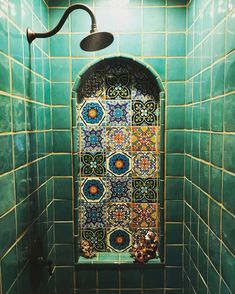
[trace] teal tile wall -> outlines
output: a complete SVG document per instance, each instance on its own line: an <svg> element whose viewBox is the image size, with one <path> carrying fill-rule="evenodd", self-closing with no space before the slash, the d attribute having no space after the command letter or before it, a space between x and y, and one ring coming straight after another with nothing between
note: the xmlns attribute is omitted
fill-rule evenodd
<svg viewBox="0 0 235 294"><path fill-rule="evenodd" d="M235 293L235 287L233 275L235 270L234 247L234 235L231 231L234 226L235 204L232 190L235 186L234 160L235 125L234 121L235 113L235 38L235 2L231 0L221 1L201 1L191 0L187 8L187 65L185 111L185 187L184 210L184 293Z"/></svg>
<svg viewBox="0 0 235 294"><path fill-rule="evenodd" d="M54 259L55 251L54 247L53 200L52 137L51 114L50 77L49 42L38 40L30 48L25 37L26 26L39 31L48 29L49 11L46 3L41 0L36 1L28 0L9 0L1 1L0 10L0 123L0 251L0 293L20 293L52 293L54 278L49 279L46 268L42 272L42 276L37 277L39 284L33 291L30 282L30 269L29 254L34 238L42 237L45 257Z"/></svg>
<svg viewBox="0 0 235 294"><path fill-rule="evenodd" d="M52 92L52 115L55 179L54 183L55 193L55 214L57 266L56 280L58 293L71 293L75 288L77 293L115 293L115 287L118 293L182 293L182 282L181 275L182 271L183 231L183 191L184 175L183 171L184 161L185 79L186 64L185 60L186 50L186 1L154 0L107 1L99 0L84 0L79 2L89 5L95 11L99 30L111 31L115 36L115 41L111 46L98 52L92 53L82 51L79 46L80 40L90 31L90 23L89 16L81 11L74 12L65 24L60 33L50 39ZM71 204L76 207L77 198L70 186L73 178L72 169L70 158L72 147L72 139L71 90L76 77L83 67L102 56L114 56L121 54L127 54L138 58L153 67L160 75L166 88L166 216L166 269L136 271L136 277L129 286L118 279L125 276L125 269L116 270L114 276L104 290L101 279L105 276L100 269L75 272L74 279L66 279L65 277L74 271L72 262L73 252L67 250L73 246L72 238L60 238L62 231L68 237L73 227L73 214L77 214L77 210L71 213ZM50 29L55 26L68 5L76 3L76 1L49 1L49 19ZM64 187L65 181L70 190L69 194ZM63 258L59 256L59 252L64 254ZM138 283L144 278L144 282Z"/></svg>

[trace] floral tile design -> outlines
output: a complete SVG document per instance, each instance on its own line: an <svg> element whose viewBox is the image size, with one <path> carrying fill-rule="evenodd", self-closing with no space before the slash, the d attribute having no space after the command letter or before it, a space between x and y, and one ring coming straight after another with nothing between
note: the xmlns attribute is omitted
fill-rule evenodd
<svg viewBox="0 0 235 294"><path fill-rule="evenodd" d="M105 78L106 84L106 95L107 99L130 99L130 97L131 91L129 74L127 73L122 73L121 75L115 74L111 73L113 74L108 73L110 74L106 74L106 80Z"/></svg>
<svg viewBox="0 0 235 294"><path fill-rule="evenodd" d="M81 86L81 96L86 99L95 98L104 98L105 96L105 85L104 72L102 71L95 71L94 73L90 74L88 79L84 79Z"/></svg>
<svg viewBox="0 0 235 294"><path fill-rule="evenodd" d="M136 126L132 127L132 150L135 151L156 151L158 140L159 142L158 133L158 128L156 127L143 126L135 127Z"/></svg>
<svg viewBox="0 0 235 294"><path fill-rule="evenodd" d="M158 161L157 154L153 152L136 152L134 156L133 157L133 172L132 170L133 176L140 177L154 177L158 175L157 173L158 171Z"/></svg>
<svg viewBox="0 0 235 294"><path fill-rule="evenodd" d="M84 202L82 206L82 227L85 228L90 228L94 229L99 228L105 228L106 226L106 206L104 202L94 203Z"/></svg>
<svg viewBox="0 0 235 294"><path fill-rule="evenodd" d="M148 203L132 203L132 227L137 227L135 228L144 227L156 227L157 225L157 206L156 204Z"/></svg>
<svg viewBox="0 0 235 294"><path fill-rule="evenodd" d="M132 189L131 182L130 178L124 177L119 178L115 177L107 177L107 191L108 197L107 195L107 200L111 202L131 202L131 193Z"/></svg>
<svg viewBox="0 0 235 294"><path fill-rule="evenodd" d="M104 125L105 121L105 107L103 102L97 100L93 100L92 99L88 100L85 100L81 106L80 111L80 123L81 125L90 126L95 126Z"/></svg>
<svg viewBox="0 0 235 294"><path fill-rule="evenodd" d="M88 202L98 202L103 201L105 197L106 189L105 181L103 179L105 178L82 178L81 183L81 193L82 199Z"/></svg>
<svg viewBox="0 0 235 294"><path fill-rule="evenodd" d="M151 100L144 101L142 100L138 100L134 101L133 99L132 106L133 115L132 118L132 124L135 125L153 125L157 124L158 119L157 114L157 104L155 101Z"/></svg>
<svg viewBox="0 0 235 294"><path fill-rule="evenodd" d="M125 203L109 203L107 206L107 226L110 227L120 226L123 227L128 227L131 220L131 210L129 204Z"/></svg>
<svg viewBox="0 0 235 294"><path fill-rule="evenodd" d="M131 110L130 101L126 101L116 100L118 101L107 100L106 103L106 122L107 126L129 126L131 121Z"/></svg>
<svg viewBox="0 0 235 294"><path fill-rule="evenodd" d="M127 152L113 152L115 153L111 153L107 154L107 175L112 176L119 176L117 177L124 176L130 176L131 168L131 154Z"/></svg>
<svg viewBox="0 0 235 294"><path fill-rule="evenodd" d="M131 128L129 127L106 127L107 141L107 151L129 151L131 147Z"/></svg>
<svg viewBox="0 0 235 294"><path fill-rule="evenodd" d="M84 177L88 177L95 176L100 177L104 176L106 172L106 168L105 165L106 161L105 154L100 152L93 153L89 152L85 152L87 153L81 153L81 175Z"/></svg>
<svg viewBox="0 0 235 294"><path fill-rule="evenodd" d="M106 230L104 229L92 229L88 228L83 230L82 231L82 238L87 241L91 243L96 251L105 251L106 249Z"/></svg>
<svg viewBox="0 0 235 294"><path fill-rule="evenodd" d="M158 183L156 178L133 178L132 181L132 192L133 202L151 203L155 203L157 201L158 197Z"/></svg>
<svg viewBox="0 0 235 294"><path fill-rule="evenodd" d="M81 134L82 150L85 151L103 151L105 148L105 128L101 127L82 127L81 130Z"/></svg>
<svg viewBox="0 0 235 294"><path fill-rule="evenodd" d="M115 227L117 228L112 228L108 230L107 237L107 246L110 251L114 251L119 252L127 251L131 248L132 242L132 237L131 233L128 229L119 227Z"/></svg>

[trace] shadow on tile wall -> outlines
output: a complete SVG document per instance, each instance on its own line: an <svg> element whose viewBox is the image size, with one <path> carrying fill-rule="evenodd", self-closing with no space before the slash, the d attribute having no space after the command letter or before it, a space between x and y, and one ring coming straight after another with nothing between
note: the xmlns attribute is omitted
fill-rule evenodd
<svg viewBox="0 0 235 294"><path fill-rule="evenodd" d="M31 290L30 278L33 273L30 269L29 257L33 241L36 237L41 237L43 244L45 257L53 258L54 251L53 202L53 176L51 113L49 44L48 40L35 42L30 49L25 36L26 26L40 31L48 29L49 10L45 1L17 0L1 1L0 8L0 113L0 201L0 258L1 262L0 271L0 290L1 294L10 293L46 293L47 289L53 289L53 279L49 279L45 268L37 277L37 289Z"/></svg>

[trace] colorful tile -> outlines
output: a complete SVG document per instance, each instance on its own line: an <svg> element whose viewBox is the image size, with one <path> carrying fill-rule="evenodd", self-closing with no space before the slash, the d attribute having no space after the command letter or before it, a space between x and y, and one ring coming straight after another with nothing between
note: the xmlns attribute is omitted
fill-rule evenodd
<svg viewBox="0 0 235 294"><path fill-rule="evenodd" d="M138 100L134 101L133 99L132 106L133 115L132 118L132 124L135 125L156 125L158 122L158 117L159 113L158 109L158 105L155 101L151 100L144 101L142 100Z"/></svg>
<svg viewBox="0 0 235 294"><path fill-rule="evenodd" d="M127 251L131 248L132 242L132 238L131 233L128 229L120 228L122 227L117 227L115 228L110 228L112 229L108 230L107 237L107 246L108 250L113 251L120 252Z"/></svg>
<svg viewBox="0 0 235 294"><path fill-rule="evenodd" d="M82 238L90 243L96 251L105 251L106 249L106 230L104 229L92 229L89 228L82 230Z"/></svg>
<svg viewBox="0 0 235 294"><path fill-rule="evenodd" d="M159 143L159 134L158 127L140 126L138 127L132 127L132 150L135 151L155 151L159 149L158 147Z"/></svg>
<svg viewBox="0 0 235 294"><path fill-rule="evenodd" d="M113 152L115 153L111 153L107 154L107 174L110 176L117 176L119 177L126 176L130 175L131 171L131 154L127 152Z"/></svg>
<svg viewBox="0 0 235 294"><path fill-rule="evenodd" d="M122 73L121 75L110 73L112 74L106 74L106 95L107 99L130 99L131 95L130 97L131 91L130 78L128 73Z"/></svg>
<svg viewBox="0 0 235 294"><path fill-rule="evenodd" d="M133 176L140 177L153 177L157 176L158 168L158 158L156 153L152 152L137 152L133 157L133 171L132 169Z"/></svg>
<svg viewBox="0 0 235 294"><path fill-rule="evenodd" d="M103 99L105 96L105 85L104 72L100 71L96 71L96 72L90 74L88 78L87 79L83 79L81 87L81 92L80 96L83 98L87 99L94 98L99 98Z"/></svg>
<svg viewBox="0 0 235 294"><path fill-rule="evenodd" d="M155 228L134 228L132 231L133 240L133 244L139 243L146 235L149 230L150 230L156 233L157 231L157 229Z"/></svg>
<svg viewBox="0 0 235 294"><path fill-rule="evenodd" d="M131 220L131 210L129 204L125 203L109 203L107 206L107 226L110 227L120 226L121 227L128 227L129 224Z"/></svg>
<svg viewBox="0 0 235 294"><path fill-rule="evenodd" d="M131 191L132 187L131 186L131 182L130 178L126 177L119 178L115 177L107 177L107 192L108 196L107 197L109 202L131 202Z"/></svg>
<svg viewBox="0 0 235 294"><path fill-rule="evenodd" d="M81 153L81 174L83 177L87 177L96 176L101 177L105 175L106 171L105 162L106 164L105 154L100 152L92 153L91 152Z"/></svg>
<svg viewBox="0 0 235 294"><path fill-rule="evenodd" d="M85 151L105 151L105 128L103 127L82 127L81 130L81 134L82 150Z"/></svg>
<svg viewBox="0 0 235 294"><path fill-rule="evenodd" d="M131 129L128 127L106 127L107 141L107 151L129 151L131 147Z"/></svg>
<svg viewBox="0 0 235 294"><path fill-rule="evenodd" d="M97 203L88 203L84 202L81 209L82 217L81 219L83 228L90 228L94 229L101 228L105 228L106 226L106 206L103 202Z"/></svg>
<svg viewBox="0 0 235 294"><path fill-rule="evenodd" d="M130 101L123 101L119 100L117 101L107 100L106 103L106 114L107 116L106 121L107 125L112 126L126 126L130 125L130 120L131 116L130 114L131 112Z"/></svg>
<svg viewBox="0 0 235 294"><path fill-rule="evenodd" d="M144 202L150 203L154 203L157 201L158 197L158 184L157 179L153 178L145 178L147 179L139 178L133 178L132 181L132 196L133 202L139 202L146 203Z"/></svg>
<svg viewBox="0 0 235 294"><path fill-rule="evenodd" d="M104 104L100 101L91 99L89 100L84 101L80 108L80 118L79 120L81 125L90 126L96 126L103 125L105 121L105 109Z"/></svg>
<svg viewBox="0 0 235 294"><path fill-rule="evenodd" d="M90 202L99 202L105 198L106 188L105 182L104 182L103 178L83 178L81 181L81 195L83 200Z"/></svg>
<svg viewBox="0 0 235 294"><path fill-rule="evenodd" d="M132 203L132 227L138 227L136 228L143 227L156 227L157 225L157 206L156 204L142 203Z"/></svg>

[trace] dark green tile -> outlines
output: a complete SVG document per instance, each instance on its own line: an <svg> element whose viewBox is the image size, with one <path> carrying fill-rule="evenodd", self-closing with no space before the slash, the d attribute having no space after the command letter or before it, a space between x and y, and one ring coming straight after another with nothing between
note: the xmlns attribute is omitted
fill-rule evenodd
<svg viewBox="0 0 235 294"><path fill-rule="evenodd" d="M233 94L229 95L224 97L224 123L225 131L228 132L234 132L235 130L235 95Z"/></svg>
<svg viewBox="0 0 235 294"><path fill-rule="evenodd" d="M53 159L54 163L54 175L57 176L67 176L71 175L72 170L71 169L71 155L63 155L59 154L61 155L54 155Z"/></svg>
<svg viewBox="0 0 235 294"><path fill-rule="evenodd" d="M164 286L164 271L161 269L144 269L143 272L143 287L144 289L159 288L163 288Z"/></svg>
<svg viewBox="0 0 235 294"><path fill-rule="evenodd" d="M210 168L210 193L213 198L218 201L221 202L222 198L222 171L212 166Z"/></svg>
<svg viewBox="0 0 235 294"><path fill-rule="evenodd" d="M64 178L54 178L54 194L55 199L72 199L72 179Z"/></svg>
<svg viewBox="0 0 235 294"><path fill-rule="evenodd" d="M167 178L166 181L166 198L169 200L181 200L183 196L183 179L181 178Z"/></svg>
<svg viewBox="0 0 235 294"><path fill-rule="evenodd" d="M16 199L16 203L18 203L20 202L28 196L28 182L27 167L25 167L20 169L19 169L15 171L15 187Z"/></svg>
<svg viewBox="0 0 235 294"><path fill-rule="evenodd" d="M10 173L0 177L0 188L1 186L0 193L1 204L0 207L0 216L6 212L15 205L15 200L14 181L13 173Z"/></svg>
<svg viewBox="0 0 235 294"><path fill-rule="evenodd" d="M167 146L166 151L169 153L183 153L184 151L184 132L178 131L167 131Z"/></svg>
<svg viewBox="0 0 235 294"><path fill-rule="evenodd" d="M14 165L16 169L18 167L25 164L27 160L27 155L26 138L26 134L17 134L13 136L14 144Z"/></svg>
<svg viewBox="0 0 235 294"><path fill-rule="evenodd" d="M73 288L73 268L72 266L70 267L57 267L56 270L55 275L56 273L56 285L57 289L68 289ZM65 293L63 290L61 293Z"/></svg>
<svg viewBox="0 0 235 294"><path fill-rule="evenodd" d="M212 200L210 200L210 210L209 214L210 218L209 219L210 223L210 227L216 235L216 236L220 237L220 226L221 208L217 203Z"/></svg>
<svg viewBox="0 0 235 294"><path fill-rule="evenodd" d="M15 210L12 210L12 211L5 215L4 217L0 218L0 227L1 235L0 252L0 256L2 256L10 247L15 241L16 239L16 225L15 214Z"/></svg>
<svg viewBox="0 0 235 294"><path fill-rule="evenodd" d="M16 209L17 217L17 236L19 237L28 227L30 223L29 216L29 203L28 199L25 199L24 201L17 205Z"/></svg>
<svg viewBox="0 0 235 294"><path fill-rule="evenodd" d="M12 81L12 91L13 95L24 97L24 90L23 67L19 64L15 62L13 62L11 63Z"/></svg>
<svg viewBox="0 0 235 294"><path fill-rule="evenodd" d="M231 191L234 191L235 187L235 178L234 176L229 174L225 172L224 171L223 178L223 203L224 205L227 209L235 214L235 198L233 197L231 197Z"/></svg>
<svg viewBox="0 0 235 294"><path fill-rule="evenodd" d="M98 273L98 288L105 289L111 288L112 289L119 288L119 271L115 269L106 270L104 269L100 269Z"/></svg>
<svg viewBox="0 0 235 294"><path fill-rule="evenodd" d="M228 170L228 171L235 172L235 168L234 164L235 160L235 152L234 148L235 144L235 135L225 134L224 137L224 168Z"/></svg>
<svg viewBox="0 0 235 294"><path fill-rule="evenodd" d="M70 84L68 83L52 83L51 90L51 94L53 105L64 105L69 106L70 104ZM78 70L76 73L78 74Z"/></svg>
<svg viewBox="0 0 235 294"><path fill-rule="evenodd" d="M11 122L12 121L11 114L11 97L2 95L0 95L0 132L10 132L11 130ZM1 23L0 25L1 27Z"/></svg>
<svg viewBox="0 0 235 294"><path fill-rule="evenodd" d="M166 226L166 240L167 244L181 244L182 242L182 233L183 235L182 224L180 223L167 223Z"/></svg>
<svg viewBox="0 0 235 294"><path fill-rule="evenodd" d="M73 249L73 245L67 244L65 245L55 245L56 255L56 264L60 265L61 266L69 266L74 263Z"/></svg>
<svg viewBox="0 0 235 294"><path fill-rule="evenodd" d="M17 258L16 247L14 246L2 260L1 263L2 284L3 293L6 293L17 277Z"/></svg>
<svg viewBox="0 0 235 294"><path fill-rule="evenodd" d="M219 134L216 134L214 132L211 136L211 162L215 165L221 167L222 167L222 162L223 144L223 135Z"/></svg>
<svg viewBox="0 0 235 294"><path fill-rule="evenodd" d="M184 171L183 169L184 165L184 158L182 155L174 154L168 154L166 157L167 177L168 176L182 176Z"/></svg>
<svg viewBox="0 0 235 294"><path fill-rule="evenodd" d="M55 214L55 221L72 221L72 201L66 200L56 200L54 204Z"/></svg>
<svg viewBox="0 0 235 294"><path fill-rule="evenodd" d="M56 152L71 152L71 132L69 131L54 131L53 134L53 151Z"/></svg>
<svg viewBox="0 0 235 294"><path fill-rule="evenodd" d="M225 65L225 61L223 60L215 64L212 68L212 96L214 97L225 94L224 93L224 77Z"/></svg>
<svg viewBox="0 0 235 294"><path fill-rule="evenodd" d="M209 174L210 168L209 170L209 165L206 164L201 162L200 165L200 184L201 188L206 192L209 192Z"/></svg>
<svg viewBox="0 0 235 294"><path fill-rule="evenodd" d="M228 55L226 59L225 70L225 91L226 93L234 90L235 88L235 53L231 53L233 54Z"/></svg>
<svg viewBox="0 0 235 294"><path fill-rule="evenodd" d="M182 286L182 269L180 268L167 268L166 271L166 287L169 288L181 288Z"/></svg>
<svg viewBox="0 0 235 294"><path fill-rule="evenodd" d="M166 262L168 266L181 266L182 264L182 257L183 259L182 250L183 246L167 246L166 249Z"/></svg>
<svg viewBox="0 0 235 294"><path fill-rule="evenodd" d="M220 256L221 250L220 241L212 231L210 231L209 234L209 256L212 263L218 272L220 269Z"/></svg>
<svg viewBox="0 0 235 294"><path fill-rule="evenodd" d="M235 289L235 282L233 272L234 274L235 268L235 260L233 255L222 245L222 250L221 257L222 255L221 264L221 273L223 278L232 292L233 292L233 289Z"/></svg>
<svg viewBox="0 0 235 294"><path fill-rule="evenodd" d="M166 221L173 222L179 222L183 221L183 205L182 201L168 200L166 202Z"/></svg>
<svg viewBox="0 0 235 294"><path fill-rule="evenodd" d="M224 210L222 210L222 238L224 242L233 253L234 255L235 251L235 241L234 226L232 225L234 222L234 216Z"/></svg>
<svg viewBox="0 0 235 294"><path fill-rule="evenodd" d="M64 223L60 222L62 223L55 223L55 239L56 243L63 244L72 244L73 240L72 227L72 223Z"/></svg>
<svg viewBox="0 0 235 294"><path fill-rule="evenodd" d="M13 120L13 130L16 131L21 131L25 130L25 125L26 127L25 120L25 104L24 100L20 100L20 99L13 98L12 101Z"/></svg>
<svg viewBox="0 0 235 294"><path fill-rule="evenodd" d="M97 288L96 275L96 270L94 269L81 269L77 271L76 272L76 288L84 290L87 289L93 289Z"/></svg>
<svg viewBox="0 0 235 294"><path fill-rule="evenodd" d="M141 288L141 270L139 269L124 269L120 271L121 279L121 288Z"/></svg>
<svg viewBox="0 0 235 294"><path fill-rule="evenodd" d="M227 120L226 115L224 115L224 98L222 97L218 99L212 100L211 107L211 130L214 131L223 131L223 119Z"/></svg>
<svg viewBox="0 0 235 294"><path fill-rule="evenodd" d="M10 135L1 135L0 138L0 147L1 145L0 152L0 160L1 164L0 169L0 174L2 174L9 171L13 168L12 145L12 136Z"/></svg>

